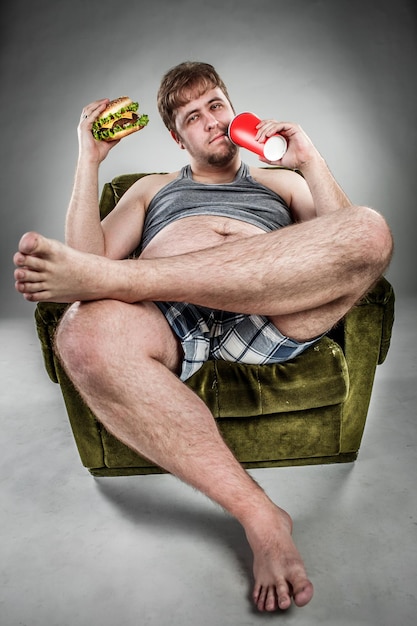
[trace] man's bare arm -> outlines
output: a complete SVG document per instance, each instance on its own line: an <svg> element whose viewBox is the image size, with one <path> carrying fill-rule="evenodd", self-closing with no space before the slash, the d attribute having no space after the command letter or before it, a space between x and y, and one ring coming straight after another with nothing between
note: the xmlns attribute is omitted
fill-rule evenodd
<svg viewBox="0 0 417 626"><path fill-rule="evenodd" d="M77 130L78 135L79 151L74 183L66 218L65 239L68 245L81 251L88 252L104 256L105 252L104 234L101 228L98 199L98 175L100 163L104 160L116 142L109 143L96 141L91 132L92 124L108 103L108 99L102 99L94 102L84 107Z"/></svg>
<svg viewBox="0 0 417 626"><path fill-rule="evenodd" d="M317 153L313 158L303 165L300 169L309 188L312 195L314 205L317 216L326 214L342 208L346 208L352 205L352 203L335 179L329 169L324 159Z"/></svg>
<svg viewBox="0 0 417 626"><path fill-rule="evenodd" d="M92 125L108 102L108 98L91 103L84 108L78 127L79 152L73 190L66 217L66 242L69 246L78 250L114 259L126 258L139 243L144 223L146 189L150 185L142 181L132 186L118 204L116 209L105 220L101 221L99 206L99 166L118 141L108 142L95 140L91 132Z"/></svg>
<svg viewBox="0 0 417 626"><path fill-rule="evenodd" d="M276 133L281 133L288 141L288 150L281 160L270 164L275 165L281 165L300 172L303 178L293 177L290 185L291 195L290 206L297 221L305 221L314 217L353 205L331 173L325 161L304 131L297 125L277 122L273 120L265 120L258 125L258 140L262 141Z"/></svg>

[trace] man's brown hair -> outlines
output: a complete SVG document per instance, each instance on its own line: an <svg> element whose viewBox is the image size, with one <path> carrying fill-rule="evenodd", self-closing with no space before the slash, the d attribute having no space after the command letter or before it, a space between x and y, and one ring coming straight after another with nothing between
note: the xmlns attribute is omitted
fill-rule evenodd
<svg viewBox="0 0 417 626"><path fill-rule="evenodd" d="M224 83L213 66L209 64L201 62L184 62L168 70L162 79L157 98L158 109L162 119L168 130L176 132L175 124L176 110L190 101L191 98L199 97L210 89L218 87L222 90L227 99L233 108L227 89Z"/></svg>

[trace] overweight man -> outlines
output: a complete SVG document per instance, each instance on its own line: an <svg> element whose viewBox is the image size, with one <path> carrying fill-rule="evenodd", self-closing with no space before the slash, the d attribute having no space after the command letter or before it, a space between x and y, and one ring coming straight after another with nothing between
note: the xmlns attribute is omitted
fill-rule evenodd
<svg viewBox="0 0 417 626"><path fill-rule="evenodd" d="M392 235L382 215L367 207L353 205L334 179L323 158L299 125L267 119L258 124L257 139L261 143L278 132L286 138L289 147L281 160L270 164L281 165L286 169L247 167L226 131L235 113L226 86L211 64L187 62L168 70L158 91L158 107L163 120L179 148L187 152L189 162L178 172L150 175L133 184L107 218L100 222L98 179L99 165L119 141L107 142L94 140L90 129L110 100L98 100L84 107L78 127L79 151L74 187L67 214L66 245L33 232L24 234L14 257L16 288L28 301L72 302L56 333L56 352L81 396L109 432L138 453L210 497L242 524L254 556L253 601L260 611L286 610L293 603L304 607L313 597L313 587L292 537L292 522L289 514L273 502L240 465L222 439L207 406L183 383L209 358L264 365L290 360L315 342L345 315L386 271L392 252ZM137 258L126 258L138 249Z"/></svg>

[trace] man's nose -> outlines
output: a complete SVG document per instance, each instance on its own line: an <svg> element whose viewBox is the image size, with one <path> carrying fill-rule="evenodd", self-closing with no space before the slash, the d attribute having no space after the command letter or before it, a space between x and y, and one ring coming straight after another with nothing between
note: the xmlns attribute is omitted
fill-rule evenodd
<svg viewBox="0 0 417 626"><path fill-rule="evenodd" d="M214 115L210 113L208 113L206 117L206 126L209 130L217 126L218 125L218 121Z"/></svg>

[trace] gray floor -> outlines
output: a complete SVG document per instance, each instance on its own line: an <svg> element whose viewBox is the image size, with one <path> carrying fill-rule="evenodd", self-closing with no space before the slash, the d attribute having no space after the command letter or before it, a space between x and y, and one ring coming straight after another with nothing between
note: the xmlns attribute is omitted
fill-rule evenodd
<svg viewBox="0 0 417 626"><path fill-rule="evenodd" d="M0 321L1 363L1 543L0 622L2 626L138 626L188 626L255 625L266 623L342 626L406 626L417 623L417 528L416 325L417 299L398 302L393 344L386 364L379 367L361 453L355 464L252 471L253 475L275 500L292 514L295 522L295 537L315 586L315 597L307 607L278 615L256 614L249 602L251 559L240 527L211 502L170 476L94 479L81 467L71 435L59 390L45 375L31 319Z"/></svg>

